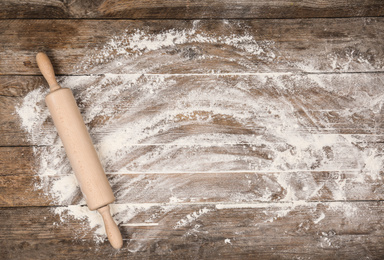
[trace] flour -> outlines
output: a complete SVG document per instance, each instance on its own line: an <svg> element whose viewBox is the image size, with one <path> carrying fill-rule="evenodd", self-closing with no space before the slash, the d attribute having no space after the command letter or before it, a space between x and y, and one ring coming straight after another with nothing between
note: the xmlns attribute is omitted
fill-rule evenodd
<svg viewBox="0 0 384 260"><path fill-rule="evenodd" d="M232 63L237 62L239 66L247 68L254 67L248 56L251 55L262 61L272 61L277 57L273 49L273 42L268 40L262 41L256 41L247 31L237 34L225 35L207 34L199 30L199 21L195 21L192 28L181 30L171 29L163 31L159 33L152 33L138 29L134 30L127 30L120 35L113 36L104 46L99 49L91 50L81 63L75 67L75 71L79 72L96 73L103 71L111 72L120 74L125 73L152 73L172 65L179 64L182 66L188 60L192 59L197 61L202 60L210 60L223 59ZM203 44L209 46L221 45L224 47L216 47L222 51L226 48L230 48L231 53L235 53L238 56L236 61L229 57L221 56L217 56L217 53L203 52L198 48L196 48L196 44ZM220 66L218 71L210 70L210 73L220 73L222 68L228 72L234 72L240 70L230 66L228 71L225 66ZM199 73L208 71L195 66L191 69ZM178 56L168 54L174 52L181 53ZM104 65L108 63L109 69Z"/></svg>
<svg viewBox="0 0 384 260"><path fill-rule="evenodd" d="M60 222L68 222L71 218L73 219L82 221L86 223L85 227L89 230L89 232L93 231L94 240L97 243L104 241L106 237L104 229L103 221L101 215L96 212L98 211L90 211L86 206L70 205L66 207L57 207L54 209L54 213L60 216ZM74 236L78 235L75 232ZM80 233L84 231L78 232Z"/></svg>
<svg viewBox="0 0 384 260"><path fill-rule="evenodd" d="M174 229L176 229L190 225L194 222L205 214L206 214L213 210L205 207L198 211L187 215L186 217L177 222L175 226L174 225Z"/></svg>
<svg viewBox="0 0 384 260"><path fill-rule="evenodd" d="M339 76L322 74L310 75L271 71L265 73L245 72L243 68L258 68L247 57L255 57L263 64L281 59L278 48L270 41L256 41L245 29L242 33L229 35L207 34L199 31L199 21L192 28L184 30L171 29L158 33L149 33L143 30L127 31L113 37L101 48L87 51L84 60L75 67L76 72L101 73L96 75L60 77L60 85L72 89L101 161L117 194L119 204L111 205L115 221L123 227L130 227L142 223L155 228L159 221L188 202L200 208L174 222L175 229L194 229L190 232L199 232L195 222L202 217L228 209L263 209L265 213L264 223L270 223L286 217L296 209L307 206L312 214L322 203L318 201L325 192L328 199L341 201L358 198L369 192L364 185L365 180L381 182L380 172L384 169L382 154L376 148L360 142L369 137L375 138L375 122L370 121L373 113L381 112L384 94L375 79L352 75ZM83 199L78 202L79 188L44 102L48 90L41 87L28 93L17 109L22 128L27 132L30 142L39 146L34 148L40 181L35 185L57 206L53 211L65 222L72 219L83 223L84 231L93 232L96 243L104 241L105 237L101 216L88 210ZM210 174L230 173L239 174L236 183L224 187L214 186L212 191L202 190L198 195L189 185L190 179L176 181L151 179L147 176L173 173L191 174L200 172ZM149 200L165 199L154 203L132 203L139 199L131 192L136 185L144 190L154 189L171 194L167 199L160 195ZM339 204L324 204L328 210L342 212L347 217L357 216L356 208ZM199 62L213 60L224 66L217 70L199 69ZM173 73L167 69L180 66L192 60L187 74ZM213 203L210 208L198 200L208 200L217 197L230 203ZM131 244L129 250L135 252L145 245L144 239ZM352 60L345 63L335 56L333 65L347 69ZM359 130L367 134L354 134L355 118L363 118ZM325 212L311 220L319 226L327 217ZM293 64L309 71L314 69L309 64ZM320 179L326 171L332 172L328 179ZM148 237L159 231L149 230L144 237ZM318 92L328 101L316 100ZM229 195L222 199L215 189ZM334 122L346 124L345 128L338 127ZM236 54L228 58L225 51Z"/></svg>
<svg viewBox="0 0 384 260"><path fill-rule="evenodd" d="M60 216L60 222L66 222L71 221L70 219L83 221L85 224L83 230L80 230L79 234L75 234L73 235L83 236L85 231L92 232L95 242L98 243L104 242L107 237L105 232L103 219L100 214L96 211L90 211L86 206L76 205L70 205L62 207L57 207L52 211L56 214ZM133 204L127 205L111 204L110 207L111 211L114 221L118 224L129 221L141 212L147 211L155 205L147 204ZM150 223L143 223L150 227ZM156 225L158 223L151 223Z"/></svg>
<svg viewBox="0 0 384 260"><path fill-rule="evenodd" d="M44 128L45 122L49 116L49 111L45 107L45 103L44 98L46 94L48 94L49 90L41 88L30 91L24 98L23 104L17 108L17 114L20 116L21 124L24 130L29 133L28 137L32 142L36 142L49 139L53 137L53 135L46 136L46 133L42 134L41 132L41 128Z"/></svg>
<svg viewBox="0 0 384 260"><path fill-rule="evenodd" d="M325 216L326 217L324 213L322 212L320 216L312 222L316 223L314 224L316 224L320 223L324 218L325 220Z"/></svg>

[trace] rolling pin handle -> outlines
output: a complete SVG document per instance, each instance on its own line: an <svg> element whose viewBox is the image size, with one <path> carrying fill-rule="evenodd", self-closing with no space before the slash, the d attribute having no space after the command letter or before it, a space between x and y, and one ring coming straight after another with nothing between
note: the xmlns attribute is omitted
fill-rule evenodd
<svg viewBox="0 0 384 260"><path fill-rule="evenodd" d="M44 53L41 52L36 55L36 60L39 68L44 77L48 83L50 88L50 92L52 92L56 90L61 88L57 82L55 76L54 70L50 60L48 56Z"/></svg>
<svg viewBox="0 0 384 260"><path fill-rule="evenodd" d="M115 249L119 249L122 247L123 243L122 236L119 229L118 228L111 215L109 205L108 205L98 209L98 211L101 215L104 221L106 233L108 237L110 243Z"/></svg>

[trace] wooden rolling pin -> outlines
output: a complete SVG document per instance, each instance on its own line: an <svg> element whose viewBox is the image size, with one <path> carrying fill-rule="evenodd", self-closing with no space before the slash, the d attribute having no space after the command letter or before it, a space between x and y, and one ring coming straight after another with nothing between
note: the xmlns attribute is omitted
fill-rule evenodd
<svg viewBox="0 0 384 260"><path fill-rule="evenodd" d="M90 210L97 210L101 214L104 221L106 233L111 244L116 249L121 248L123 243L121 234L116 224L111 216L108 204L112 203L115 199L113 193L92 142L71 90L67 88L61 88L56 81L53 67L48 57L45 53L38 53L36 58L39 69L48 83L50 88L50 93L46 96L45 100L51 114L55 126L61 139L68 157L88 206Z"/></svg>

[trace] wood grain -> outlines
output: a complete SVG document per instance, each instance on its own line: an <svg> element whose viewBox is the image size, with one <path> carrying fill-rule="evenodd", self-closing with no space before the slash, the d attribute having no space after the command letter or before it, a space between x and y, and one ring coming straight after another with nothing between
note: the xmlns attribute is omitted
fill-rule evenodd
<svg viewBox="0 0 384 260"><path fill-rule="evenodd" d="M178 259L182 258L201 259L216 259L219 251L221 257L227 259L265 259L271 257L282 259L310 259L314 258L331 259L337 258L359 259L363 258L380 259L384 256L383 239L381 233L383 218L383 206L381 202L333 202L328 203L310 203L295 207L288 215L275 218L273 213L285 208L283 205L248 205L238 208L233 208L229 205L178 205L170 212L159 206L153 206L146 210L140 210L130 223L141 223L149 219L159 225L143 227L121 226L125 246L117 253L107 243L97 244L91 241L93 233L84 223L67 216L67 223L59 225L55 224L60 221L59 216L51 213L55 208L43 207L21 208L3 208L0 212L0 241L5 259L47 258L64 259L75 257L72 252L78 252L82 259L119 259L128 257L134 259L152 258L163 259ZM187 216L203 209L207 212L183 226L176 225ZM344 207L350 211L338 211ZM322 213L328 216L321 220ZM24 238L19 238L21 232Z"/></svg>
<svg viewBox="0 0 384 260"><path fill-rule="evenodd" d="M39 74L34 55L39 51L47 51L58 74L111 73L158 73L165 74L210 73L214 71L224 73L287 72L345 72L382 71L383 63L381 58L383 54L382 41L384 33L384 18L352 18L335 20L323 19L261 20L200 21L168 21L91 20L0 20L0 44L4 47L0 51L2 58L0 65L0 75L34 75ZM145 40L149 41L160 38L165 38L164 34L176 34L177 43L153 50L145 48L139 50L129 45L132 35L140 36L141 32ZM111 58L126 58L122 67L110 69ZM110 44L114 41L123 46L123 54L115 53ZM235 35L244 39L236 43Z"/></svg>
<svg viewBox="0 0 384 260"><path fill-rule="evenodd" d="M0 19L31 18L37 19L78 18L99 18L150 19L232 19L236 18L245 19L268 18L297 18L320 17L350 17L373 16L384 16L384 10L382 1L378 0L371 0L357 1L359 0L341 1L319 0L307 2L308 1L283 1L279 0L267 1L255 0L257 1L248 1L242 0L234 2L229 0L221 1L216 0L202 1L188 1L184 0L170 1L147 0L143 1L133 1L111 0L103 1L77 0L69 2L57 1L27 1L5 0L0 3Z"/></svg>

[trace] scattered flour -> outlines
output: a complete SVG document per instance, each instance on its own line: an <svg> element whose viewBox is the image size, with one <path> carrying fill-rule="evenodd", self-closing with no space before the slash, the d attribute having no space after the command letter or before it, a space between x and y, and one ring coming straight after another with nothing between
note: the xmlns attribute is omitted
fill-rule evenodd
<svg viewBox="0 0 384 260"><path fill-rule="evenodd" d="M86 222L86 223L90 230L92 229L96 244L97 243L103 242L106 237L104 229L104 226L102 218L96 211L91 211L85 206L74 205L70 205L65 207L57 207L54 209L54 213L60 216L61 222L65 222L72 218L76 220L80 220Z"/></svg>
<svg viewBox="0 0 384 260"><path fill-rule="evenodd" d="M203 215L208 213L209 212L213 210L211 209L209 209L205 207L196 212L189 214L184 218L177 222L175 226L174 225L174 229L176 229L190 225L191 225L191 223L195 221Z"/></svg>
<svg viewBox="0 0 384 260"><path fill-rule="evenodd" d="M36 143L49 138L54 134L46 136L47 132L41 130L45 127L45 122L49 116L49 112L46 108L44 98L49 90L43 88L39 88L29 92L23 99L23 104L17 108L17 112L20 117L22 128L29 133L29 138L32 143Z"/></svg>
<svg viewBox="0 0 384 260"><path fill-rule="evenodd" d="M203 207L176 222L175 229L189 227L202 216L210 212L234 208L263 208L265 215L264 223L269 223L285 217L298 207L310 207L315 211L321 202L312 202L328 191L329 199L341 201L364 195L364 181L381 181L384 160L377 148L366 145L362 148L364 136L356 135L349 127L344 134L336 125L343 120L346 126L353 126L357 117L367 124L358 126L374 137L375 122L369 121L373 114L381 111L384 94L379 83L366 86L370 79L347 75L339 82L340 77L329 75L307 75L277 72L263 73L242 73L239 67L256 68L247 57L254 56L262 64L279 59L279 52L271 41L256 41L248 32L224 36L199 32L197 21L192 29L184 30L174 29L152 34L142 30L128 31L113 37L100 49L91 50L75 70L96 73L102 68L102 75L62 77L59 84L72 89L106 171L110 175L143 173L122 184L119 175L111 180L112 185L118 184L118 199L125 202L135 198L129 188L146 181L144 174L213 172L218 173L245 172L243 183L249 187L248 192L238 191L237 182L228 191L230 204L218 204L213 208ZM58 205L69 205L55 208L54 213L59 215L64 223L70 218L83 221L85 230L92 230L97 243L105 240L101 217L83 206L84 200L77 201L79 189L44 102L48 90L41 87L28 93L17 109L22 128L29 134L29 142L38 145L34 149L40 182L35 185ZM138 221L145 223L154 223L165 216L184 200L174 193L175 183L163 182L159 189L168 189L172 195L167 201L155 204L116 204L111 206L117 224L126 224L142 213L157 208L152 215ZM222 71L201 71L197 62L192 74L158 73L159 69L167 70L170 65L180 64L191 59L195 62L214 60L225 65ZM327 209L344 212L347 217L356 214L356 207L329 202ZM333 66L348 69L350 63L341 63L340 57L333 56ZM219 53L225 48L239 56L235 60ZM188 180L178 184L190 193L186 197L197 197L193 190L188 190ZM145 245L136 241L128 250L135 252ZM311 221L317 225L327 217L322 214ZM328 98L328 104L316 99L317 92ZM327 180L319 179L320 174L328 171L332 172ZM271 173L260 178L254 178L259 173ZM195 49L196 42L207 50ZM149 180L145 189L157 183ZM313 69L308 64L304 67L308 72ZM264 184L263 189L254 189Z"/></svg>
<svg viewBox="0 0 384 260"><path fill-rule="evenodd" d="M320 216L318 217L320 218L315 219L313 222L316 224L320 223L324 218L325 220L325 216L326 217L324 213L322 212Z"/></svg>
<svg viewBox="0 0 384 260"><path fill-rule="evenodd" d="M67 206L57 207L53 210L55 214L60 215L60 222L67 222L71 219L84 221L85 224L84 229L80 229L80 231L74 236L80 236L76 238L81 238L81 236L84 236L84 230L92 231L95 243L99 243L104 241L107 237L105 232L104 225L101 215L96 211L90 211L86 206L76 205L69 205ZM110 207L112 216L117 224L128 222L132 219L137 215L150 209L154 205L148 204L123 204L125 205L117 204L111 204Z"/></svg>
<svg viewBox="0 0 384 260"><path fill-rule="evenodd" d="M219 44L225 46L234 47L233 52L241 56L250 55L258 57L258 59L271 61L275 59L277 55L272 51L273 42L269 41L257 41L245 30L243 34L221 35L208 35L198 30L199 21L195 21L193 28L182 30L171 29L157 33L151 33L137 29L133 31L127 30L123 34L112 37L101 49L97 49L76 67L77 71L86 71L97 72L99 68L99 64L105 67L105 63L109 62L109 66L114 66L114 73L131 71L133 67L137 72L137 64L147 60L145 68L141 68L141 72L147 72L152 70L161 66L166 66L170 63L179 62L176 60L167 60L162 57L163 61L158 64L158 57L154 57L155 60L148 60L144 57L135 64L127 60L136 60L142 56L144 56L159 50L164 51L180 46L188 45L193 47L187 49L190 51L184 55L189 56L198 54L194 48L197 43L210 45L210 46ZM216 54L201 54L195 59L216 59ZM247 63L245 58L243 66ZM225 57L218 57L222 59Z"/></svg>

